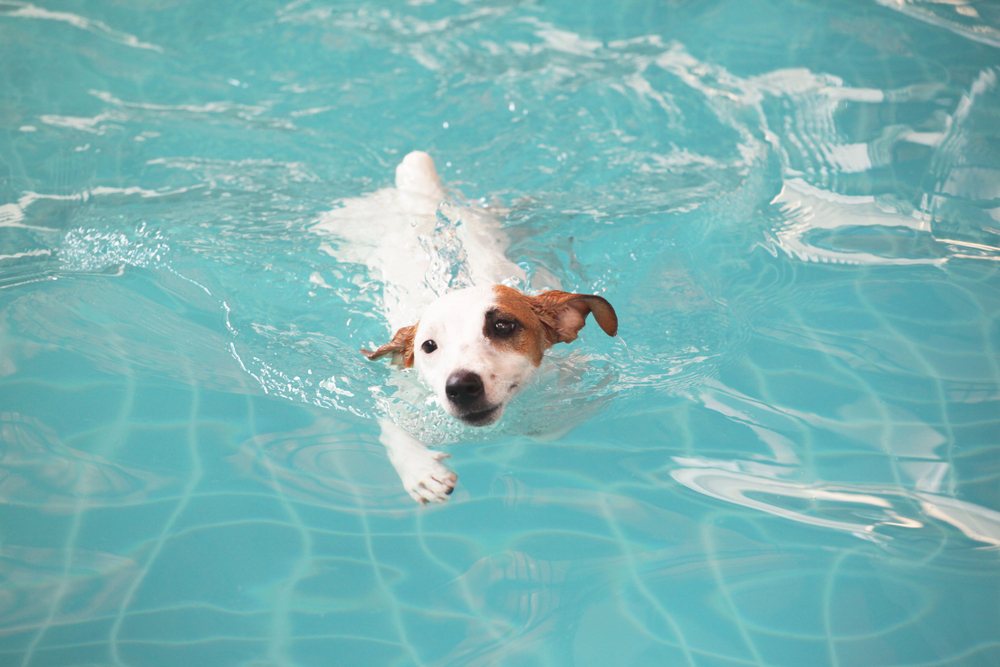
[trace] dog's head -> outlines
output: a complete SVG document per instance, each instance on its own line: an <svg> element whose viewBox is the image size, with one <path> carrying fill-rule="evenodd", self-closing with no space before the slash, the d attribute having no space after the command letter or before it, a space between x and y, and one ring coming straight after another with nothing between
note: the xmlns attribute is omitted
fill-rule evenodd
<svg viewBox="0 0 1000 667"><path fill-rule="evenodd" d="M371 360L390 355L394 364L404 367L415 367L424 381L431 387L448 413L471 426L484 426L497 422L510 399L530 381L541 362L545 350L557 343L574 341L591 313L604 332L613 337L617 332L617 316L611 304L600 296L551 291L532 297L502 285L492 285L453 292L434 301L417 324L399 329L391 341L374 351L361 350Z"/></svg>

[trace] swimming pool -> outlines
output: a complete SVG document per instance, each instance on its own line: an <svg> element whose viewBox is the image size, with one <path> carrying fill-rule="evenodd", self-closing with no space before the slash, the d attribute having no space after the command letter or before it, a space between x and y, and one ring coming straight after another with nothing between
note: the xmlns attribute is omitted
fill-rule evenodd
<svg viewBox="0 0 1000 667"><path fill-rule="evenodd" d="M1000 273L1000 9L988 2L757 0L694 2L254 2L3 0L0 11L0 665L596 665L774 666L995 665L1000 663ZM581 370L566 397L590 396L589 419L559 440L538 442L510 430L444 433L461 484L447 505L422 509L405 494L377 439L378 395L391 370L365 360L357 350L387 336L378 279L323 252L314 224L343 201L389 185L398 159L414 148L431 152L457 203L503 208L511 258L531 274L550 272L568 289L601 293L617 306L620 338L590 330L556 356L579 355Z"/></svg>

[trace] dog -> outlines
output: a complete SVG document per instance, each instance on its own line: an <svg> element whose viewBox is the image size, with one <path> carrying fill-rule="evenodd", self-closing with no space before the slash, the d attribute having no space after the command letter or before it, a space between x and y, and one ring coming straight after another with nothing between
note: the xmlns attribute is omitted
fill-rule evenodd
<svg viewBox="0 0 1000 667"><path fill-rule="evenodd" d="M535 376L549 347L576 340L590 313L606 335L617 336L618 320L613 306L601 296L549 290L532 297L504 283L524 283L526 272L503 255L508 245L497 218L485 207L456 206L448 202L432 159L426 152L410 152L396 168L395 188L386 188L366 197L346 200L343 206L323 216L314 230L335 235L342 241L336 249L329 245L324 249L341 259L365 264L384 281L383 309L395 334L387 344L361 353L371 360L386 358L397 368L414 370L449 415L468 426L483 427L500 421L507 405ZM450 455L430 448L422 440L398 424L391 413L380 419L381 441L408 494L421 504L444 502L455 489L458 476L441 462ZM458 222L452 227L439 225L439 216ZM441 263L443 253L459 261Z"/></svg>

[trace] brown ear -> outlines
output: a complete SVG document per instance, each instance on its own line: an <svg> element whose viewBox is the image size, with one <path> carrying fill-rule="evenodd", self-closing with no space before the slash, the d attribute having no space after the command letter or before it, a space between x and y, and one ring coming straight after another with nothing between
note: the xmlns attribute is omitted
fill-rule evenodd
<svg viewBox="0 0 1000 667"><path fill-rule="evenodd" d="M415 332L417 328L417 324L400 328L389 343L383 345L373 352L365 349L360 350L370 360L376 360L391 353L391 363L404 368L412 367L414 360L414 353L413 349Z"/></svg>
<svg viewBox="0 0 1000 667"><path fill-rule="evenodd" d="M531 306L545 327L552 343L570 342L576 339L579 331L584 327L587 315L593 313L595 319L606 335L613 336L617 334L618 322L616 313L610 303L602 297L594 295L576 294L554 290L530 298Z"/></svg>

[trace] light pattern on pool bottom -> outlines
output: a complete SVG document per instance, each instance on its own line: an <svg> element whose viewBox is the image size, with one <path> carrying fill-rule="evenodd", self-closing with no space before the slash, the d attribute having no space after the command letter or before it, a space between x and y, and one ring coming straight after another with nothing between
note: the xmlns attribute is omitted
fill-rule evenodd
<svg viewBox="0 0 1000 667"><path fill-rule="evenodd" d="M965 498L992 488L992 445L941 461L944 427L885 404L886 391L858 390L872 380L839 364L841 376L765 369L760 360L803 354L806 368L824 364L825 352L777 349L774 336L765 336L740 370L703 383L698 394L591 424L562 441L546 443L515 439L452 446L462 484L449 506L431 510L411 506L384 456L372 422L269 398L212 389L202 370L187 366L188 382L167 381L140 367L113 374L53 347L20 361L31 377L2 418L4 524L4 651L25 664L551 664L932 664L929 654L957 664L988 664L996 657L994 589L1000 514ZM823 394L842 393L853 383L857 399L830 413L810 413L755 399L734 388L747 374L777 395L807 386ZM22 309L8 308L16 320L55 314L43 283ZM62 434L27 413L40 404L82 427ZM873 350L915 344L908 337L869 340ZM84 320L84 307L65 286L59 300ZM969 387L963 399L975 403L990 397ZM80 408L100 414L90 426ZM225 367L214 369L219 385L226 381Z"/></svg>

